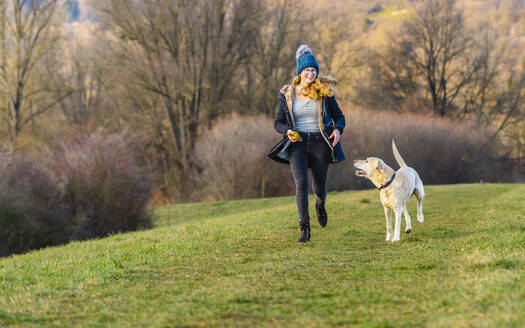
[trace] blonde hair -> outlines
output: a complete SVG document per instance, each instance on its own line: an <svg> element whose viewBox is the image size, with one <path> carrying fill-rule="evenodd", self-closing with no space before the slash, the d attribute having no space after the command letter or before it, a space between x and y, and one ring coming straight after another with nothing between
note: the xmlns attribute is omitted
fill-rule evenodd
<svg viewBox="0 0 525 328"><path fill-rule="evenodd" d="M321 82L319 78L316 78L308 87L304 88L300 91L301 94L313 100L318 100L325 96L332 97L334 94L334 90L325 84ZM299 85L301 81L301 76L299 75L293 79L293 85Z"/></svg>

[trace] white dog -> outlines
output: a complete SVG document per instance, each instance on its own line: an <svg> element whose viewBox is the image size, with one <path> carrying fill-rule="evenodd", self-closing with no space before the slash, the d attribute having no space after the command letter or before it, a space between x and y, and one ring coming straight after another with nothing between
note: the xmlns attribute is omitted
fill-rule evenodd
<svg viewBox="0 0 525 328"><path fill-rule="evenodd" d="M408 213L406 205L411 196L415 195L418 201L417 206L417 220L422 224L424 221L422 210L422 201L425 195L422 181L415 170L407 166L398 151L394 141L392 141L393 152L396 160L400 166L399 170L395 171L378 158L370 157L365 160L354 160L354 166L358 169L355 174L358 176L369 178L380 191L380 199L384 208L386 219L386 241L400 241L401 218L403 212L406 224L405 233L411 233L411 219ZM395 214L395 229L392 235L392 209Z"/></svg>

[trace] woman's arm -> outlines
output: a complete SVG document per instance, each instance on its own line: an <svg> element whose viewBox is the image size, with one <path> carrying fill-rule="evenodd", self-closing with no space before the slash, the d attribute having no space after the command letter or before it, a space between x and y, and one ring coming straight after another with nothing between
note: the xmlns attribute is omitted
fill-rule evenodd
<svg viewBox="0 0 525 328"><path fill-rule="evenodd" d="M275 121L274 126L277 132L282 133L280 134L285 135L287 134L287 130L291 128L288 124L286 116L287 114L287 107L286 102L282 93L279 93L280 102L279 105L277 112Z"/></svg>
<svg viewBox="0 0 525 328"><path fill-rule="evenodd" d="M330 111L330 114L334 122L334 128L338 129L342 135L344 129L346 125L346 120L343 113L335 99L335 96L332 97L327 97L326 100L327 109Z"/></svg>

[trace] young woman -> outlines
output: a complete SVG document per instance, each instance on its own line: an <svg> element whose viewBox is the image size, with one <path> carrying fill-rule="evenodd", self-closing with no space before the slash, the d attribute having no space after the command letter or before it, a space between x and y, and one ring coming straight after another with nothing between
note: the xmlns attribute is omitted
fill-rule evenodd
<svg viewBox="0 0 525 328"><path fill-rule="evenodd" d="M285 163L289 163L296 186L296 198L301 234L298 242L305 242L310 240L310 220L308 208L308 183L307 168L311 169L315 199L316 212L319 224L324 228L327 223L327 214L325 209L327 173L329 164L340 162L345 159L339 140L346 123L345 118L334 97L337 81L333 78L319 76L319 66L310 48L306 45L301 45L296 52L297 74L291 85L286 85L281 89L279 94L280 102L275 121L275 129L286 138L268 154L270 158Z"/></svg>

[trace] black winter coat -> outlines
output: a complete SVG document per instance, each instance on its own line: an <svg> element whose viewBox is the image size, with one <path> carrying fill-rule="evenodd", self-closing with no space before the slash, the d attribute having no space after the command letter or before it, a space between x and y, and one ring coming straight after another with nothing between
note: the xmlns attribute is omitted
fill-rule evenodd
<svg viewBox="0 0 525 328"><path fill-rule="evenodd" d="M339 129L342 134L346 124L345 118L337 102L334 97L323 97L318 103L318 118L320 129L324 138L331 150L332 156L330 163L337 163L346 159L342 150L340 141L334 148L328 138L332 133L334 128ZM291 105L293 101L293 94L285 87L280 93L279 97L280 101L275 120L274 126L277 131L283 135L283 139L277 145L272 148L268 154L270 158L282 163L289 163L286 150L291 142L285 134L288 129L294 130L295 124L293 117Z"/></svg>

